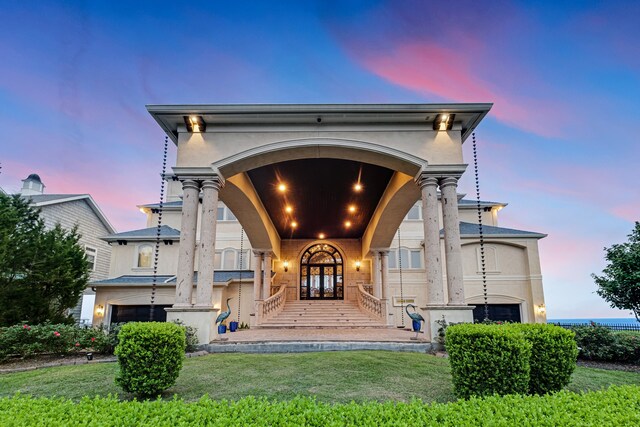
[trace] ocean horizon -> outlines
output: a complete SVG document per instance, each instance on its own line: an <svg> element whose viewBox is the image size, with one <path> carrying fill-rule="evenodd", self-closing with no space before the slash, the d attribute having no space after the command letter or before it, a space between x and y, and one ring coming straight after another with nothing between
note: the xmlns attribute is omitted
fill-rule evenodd
<svg viewBox="0 0 640 427"><path fill-rule="evenodd" d="M592 322L599 324L607 325L616 324L629 324L636 325L640 324L635 318L564 318L562 319L547 319L547 323L580 323L588 324Z"/></svg>

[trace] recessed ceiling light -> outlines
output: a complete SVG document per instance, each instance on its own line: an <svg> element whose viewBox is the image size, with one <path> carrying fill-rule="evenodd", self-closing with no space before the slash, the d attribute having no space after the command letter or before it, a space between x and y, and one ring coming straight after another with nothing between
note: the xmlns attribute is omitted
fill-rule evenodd
<svg viewBox="0 0 640 427"><path fill-rule="evenodd" d="M285 211L288 213L292 213L293 209L292 207L288 205L288 206L285 207Z"/></svg>
<svg viewBox="0 0 640 427"><path fill-rule="evenodd" d="M299 224L295 221L292 221L290 225L291 225L292 228L296 228L298 225Z"/></svg>
<svg viewBox="0 0 640 427"><path fill-rule="evenodd" d="M352 224L351 221L345 221L345 227L350 228Z"/></svg>
<svg viewBox="0 0 640 427"><path fill-rule="evenodd" d="M278 190L281 192L285 192L287 190L287 186L283 183L282 183L278 185Z"/></svg>
<svg viewBox="0 0 640 427"><path fill-rule="evenodd" d="M348 208L348 210L349 212L354 213L356 210L356 206L354 205L350 205Z"/></svg>
<svg viewBox="0 0 640 427"><path fill-rule="evenodd" d="M354 190L357 192L361 191L363 187L362 186L360 183L356 183L354 186Z"/></svg>
<svg viewBox="0 0 640 427"><path fill-rule="evenodd" d="M323 239L325 238L325 234L324 233L320 233L318 236L319 239Z"/></svg>

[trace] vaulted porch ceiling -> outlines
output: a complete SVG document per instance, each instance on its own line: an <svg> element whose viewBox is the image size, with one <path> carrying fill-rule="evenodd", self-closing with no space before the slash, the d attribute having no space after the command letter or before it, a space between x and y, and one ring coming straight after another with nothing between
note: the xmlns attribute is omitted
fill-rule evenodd
<svg viewBox="0 0 640 427"><path fill-rule="evenodd" d="M351 160L316 158L289 161L273 164L248 171L247 173L281 238L286 239L314 239L361 238L394 172L387 168ZM361 189L357 191L356 184L361 184ZM291 208L289 213L287 207Z"/></svg>

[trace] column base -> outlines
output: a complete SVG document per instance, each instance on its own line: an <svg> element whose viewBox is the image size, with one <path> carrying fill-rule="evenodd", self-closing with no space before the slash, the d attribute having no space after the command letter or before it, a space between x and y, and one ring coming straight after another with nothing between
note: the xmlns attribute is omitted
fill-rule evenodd
<svg viewBox="0 0 640 427"><path fill-rule="evenodd" d="M428 339L432 342L441 342L441 337L439 336L439 332L441 325L435 322L445 320L448 324L455 323L473 323L473 310L476 306L462 305L429 305L422 307L420 307L423 312L423 316L425 319L425 333L429 334Z"/></svg>
<svg viewBox="0 0 640 427"><path fill-rule="evenodd" d="M196 333L198 340L198 344L208 344L218 337L217 328L214 322L220 309L201 307L175 307L166 308L168 322L179 321L185 325L196 328Z"/></svg>

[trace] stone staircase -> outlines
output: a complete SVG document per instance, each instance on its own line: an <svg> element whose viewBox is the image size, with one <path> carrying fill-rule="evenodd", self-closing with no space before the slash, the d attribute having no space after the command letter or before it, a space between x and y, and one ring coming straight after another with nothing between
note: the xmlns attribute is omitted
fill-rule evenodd
<svg viewBox="0 0 640 427"><path fill-rule="evenodd" d="M372 317L361 311L355 302L353 302L339 300L317 301L287 301L281 312L267 320L263 321L259 327L264 328L377 328L384 327L381 321Z"/></svg>

